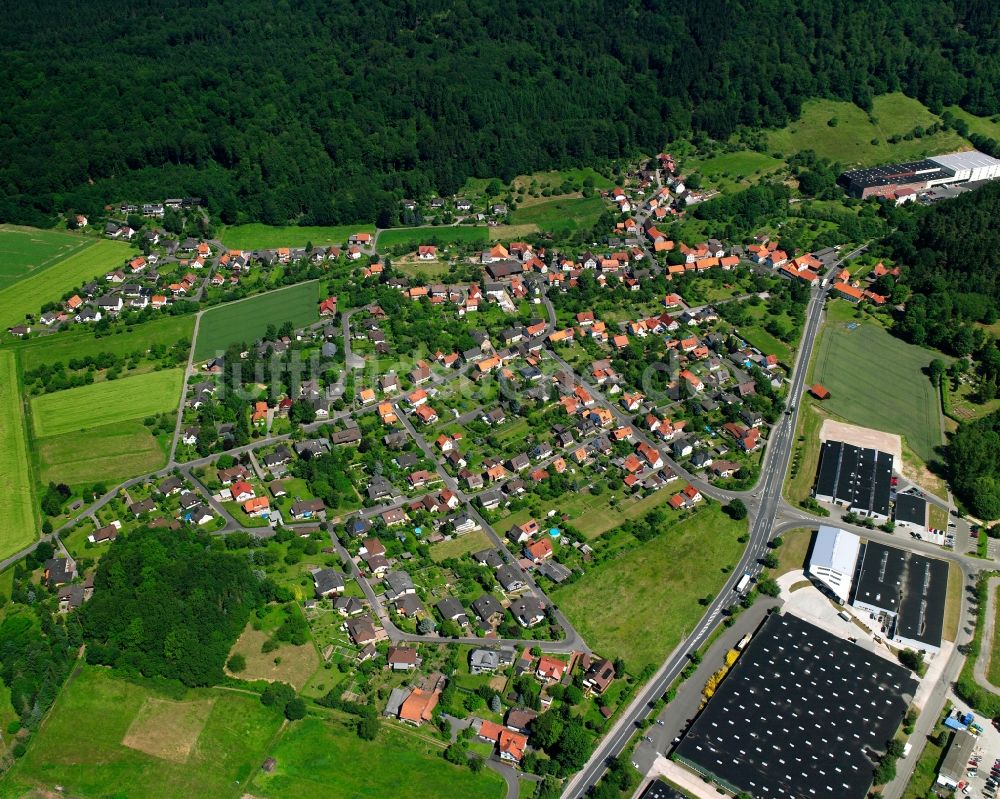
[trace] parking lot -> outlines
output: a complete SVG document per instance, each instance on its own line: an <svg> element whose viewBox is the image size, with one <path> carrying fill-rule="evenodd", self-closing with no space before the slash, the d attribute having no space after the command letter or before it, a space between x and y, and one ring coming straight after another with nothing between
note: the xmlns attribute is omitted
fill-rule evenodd
<svg viewBox="0 0 1000 799"><path fill-rule="evenodd" d="M988 719L976 714L976 722L984 729L980 735L972 758L979 761L975 765L970 761L966 775L967 784L955 794L967 796L971 799L996 799L1000 792L995 789L1000 779L994 780L990 786L992 768L1000 756L1000 734ZM969 708L952 694L950 697L954 705L954 709L964 713L970 712ZM937 786L936 790L940 796L951 795L941 786ZM996 771L1000 775L1000 767Z"/></svg>

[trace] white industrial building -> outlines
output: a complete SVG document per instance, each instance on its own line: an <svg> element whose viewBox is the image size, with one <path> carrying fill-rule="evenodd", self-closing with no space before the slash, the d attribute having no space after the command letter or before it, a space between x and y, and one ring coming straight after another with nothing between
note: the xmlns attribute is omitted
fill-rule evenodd
<svg viewBox="0 0 1000 799"><path fill-rule="evenodd" d="M928 160L932 161L952 173L952 177L947 180L936 181L940 183L970 182L1000 178L1000 160L978 151L973 150L965 152L959 152L937 156L931 156Z"/></svg>
<svg viewBox="0 0 1000 799"><path fill-rule="evenodd" d="M834 594L842 604L848 604L855 570L860 549L860 538L856 535L828 525L821 525L816 536L808 567L808 574Z"/></svg>

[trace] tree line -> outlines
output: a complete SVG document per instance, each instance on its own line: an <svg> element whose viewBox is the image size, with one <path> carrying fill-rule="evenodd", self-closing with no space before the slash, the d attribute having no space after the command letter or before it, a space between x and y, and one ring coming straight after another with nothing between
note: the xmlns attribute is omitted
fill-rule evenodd
<svg viewBox="0 0 1000 799"><path fill-rule="evenodd" d="M740 128L781 126L799 115L804 100L819 96L849 100L870 111L874 95L900 89L938 112L952 103L987 116L1000 111L1000 53L997 15L974 0L876 0L860 5L850 0L781 0L759 5L726 0L683 0L668 4L576 0L571 12L554 0L510 0L487 4L450 0L385 0L331 4L311 0L285 5L276 25L273 3L138 0L124 8L107 0L42 0L41 5L13 4L1 32L0 98L6 111L0 133L0 221L43 225L69 210L98 215L108 202L161 200L167 196L199 196L227 224L242 220L320 224L375 220L383 226L399 221L399 198L455 193L469 176L511 177L538 169L614 161L695 131L723 140ZM749 42L783 42L757 58Z"/></svg>

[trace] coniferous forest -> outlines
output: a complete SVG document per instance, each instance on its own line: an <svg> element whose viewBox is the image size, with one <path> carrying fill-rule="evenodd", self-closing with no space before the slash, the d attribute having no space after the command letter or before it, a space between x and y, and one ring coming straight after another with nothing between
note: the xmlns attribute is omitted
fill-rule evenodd
<svg viewBox="0 0 1000 799"><path fill-rule="evenodd" d="M938 111L954 102L979 115L1000 112L999 16L990 0L771 0L677 0L671 3L597 0L507 0L477 4L459 0L302 0L274 3L261 0L143 0L125 4L96 0L6 4L0 65L0 221L44 225L65 209L92 213L112 201L199 195L225 221L325 224L371 220L391 225L401 197L455 192L470 175L510 178L519 173L657 151L666 141L689 132L724 138L740 127L780 126L797 116L804 100L818 95L854 101L864 109L878 93L900 89Z"/></svg>

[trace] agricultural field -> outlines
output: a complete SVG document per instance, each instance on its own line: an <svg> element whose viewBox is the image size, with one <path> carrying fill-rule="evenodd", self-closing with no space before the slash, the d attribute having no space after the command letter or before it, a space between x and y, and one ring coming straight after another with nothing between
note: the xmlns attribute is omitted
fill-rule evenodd
<svg viewBox="0 0 1000 799"><path fill-rule="evenodd" d="M160 443L139 420L117 422L88 429L85 435L74 432L43 438L36 441L41 482L64 483L71 486L99 482L111 483L161 469L165 464L167 455Z"/></svg>
<svg viewBox="0 0 1000 799"><path fill-rule="evenodd" d="M29 460L15 356L8 352L0 351L0 481L3 485L6 499L4 513L0 515L0 558L18 551L34 541L37 533L33 481Z"/></svg>
<svg viewBox="0 0 1000 799"><path fill-rule="evenodd" d="M78 250L50 265L45 269L0 290L0 330L25 322L26 315L36 315L44 304L60 300L63 294L98 276L103 276L109 269L122 263L133 251L125 243L100 240L83 249Z"/></svg>
<svg viewBox="0 0 1000 799"><path fill-rule="evenodd" d="M724 569L738 562L743 545L737 539L746 529L746 523L732 521L717 505L710 505L652 539L590 569L582 579L552 593L554 600L595 651L624 658L630 673L638 674L646 667L660 663L685 635L692 632L703 611L698 599L716 594L725 577ZM620 590L627 584L629 591Z"/></svg>
<svg viewBox="0 0 1000 799"><path fill-rule="evenodd" d="M307 227L294 225L280 226L271 226L260 223L251 223L224 227L219 233L219 238L227 248L250 250L284 247L303 247L310 243L316 245L345 244L352 234L362 232L375 233L375 227L370 224Z"/></svg>
<svg viewBox="0 0 1000 799"><path fill-rule="evenodd" d="M768 135L768 149L788 157L802 150L812 149L820 156L840 162L846 166L863 166L907 160L969 148L969 143L953 131L945 131L932 135L891 144L886 140L893 135L904 135L917 126L927 127L939 119L918 101L897 93L875 97L872 117L850 102L829 100L810 100L803 103L801 118Z"/></svg>
<svg viewBox="0 0 1000 799"><path fill-rule="evenodd" d="M501 799L505 794L504 781L489 769L475 775L467 768L451 765L440 757L444 744L420 733L400 730L384 723L376 741L366 742L357 737L351 724L338 721L308 718L293 725L286 731L270 754L277 762L274 773L259 772L246 790L254 796L269 799L315 799L321 796L354 797L373 797L392 799L461 797L465 799Z"/></svg>
<svg viewBox="0 0 1000 799"><path fill-rule="evenodd" d="M592 228L604 210L604 201L597 195L586 198L580 197L567 197L522 205L510 214L511 224L536 224L541 230L556 231L586 229Z"/></svg>
<svg viewBox="0 0 1000 799"><path fill-rule="evenodd" d="M208 310L202 315L195 347L195 358L200 359L207 358L235 343L244 342L250 343L263 337L268 326L272 324L278 326L289 320L298 328L319 320L319 283L310 281L269 292Z"/></svg>
<svg viewBox="0 0 1000 799"><path fill-rule="evenodd" d="M32 790L47 792L59 784L67 795L88 799L127 795L131 799L172 799L199 796L238 798L244 792L242 786L259 767L283 719L276 712L261 705L256 695L215 689L192 690L178 696L167 696L142 683L118 679L107 669L83 666L70 678L24 755L5 776L0 797L20 797Z"/></svg>
<svg viewBox="0 0 1000 799"><path fill-rule="evenodd" d="M112 333L96 337L91 329L81 329L81 325L55 335L11 342L8 346L17 351L23 370L29 371L41 365L59 362L67 364L71 359L97 355L108 352L122 357L135 352L145 352L155 345L171 346L182 340L190 342L194 325L194 315L182 316L164 316L129 329L117 329Z"/></svg>
<svg viewBox="0 0 1000 799"><path fill-rule="evenodd" d="M936 391L922 370L939 354L894 338L879 325L868 322L842 322L829 320L823 329L812 373L812 381L821 383L831 391L831 397L823 403L824 408L852 423L902 435L911 449L924 461L935 459L935 448L941 445L940 408Z"/></svg>
<svg viewBox="0 0 1000 799"><path fill-rule="evenodd" d="M0 229L0 290L28 277L41 272L57 263L69 255L90 245L94 241L63 231L49 230L3 225Z"/></svg>
<svg viewBox="0 0 1000 799"><path fill-rule="evenodd" d="M402 245L414 250L421 244L433 244L441 246L453 243L487 243L491 238L489 228L474 226L426 226L418 228L401 228L380 231L377 240L377 247L380 251Z"/></svg>
<svg viewBox="0 0 1000 799"><path fill-rule="evenodd" d="M54 436L117 422L137 419L177 409L183 378L184 369L172 369L138 375L60 391L35 397L30 401L34 433L40 437Z"/></svg>

